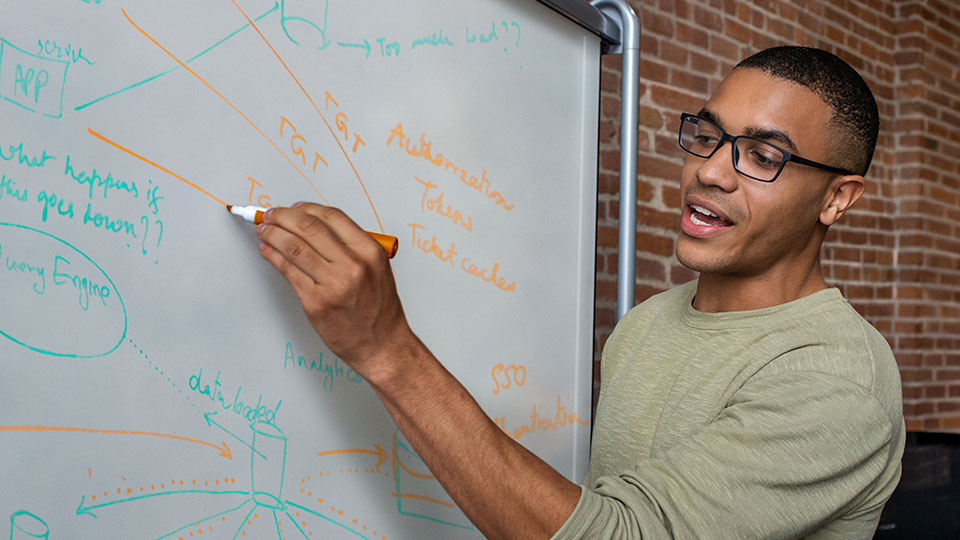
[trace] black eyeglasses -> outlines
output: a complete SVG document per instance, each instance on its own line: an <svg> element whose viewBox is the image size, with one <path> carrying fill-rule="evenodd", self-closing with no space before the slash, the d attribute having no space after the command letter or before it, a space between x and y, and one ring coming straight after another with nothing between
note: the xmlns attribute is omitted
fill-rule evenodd
<svg viewBox="0 0 960 540"><path fill-rule="evenodd" d="M840 174L849 175L855 174L845 169L830 166L797 156L779 147L757 138L748 136L731 136L713 121L688 113L682 113L679 134L679 145L689 153L702 158L710 158L727 140L731 141L733 166L736 171L750 178L764 182L774 182L782 171L786 163L790 161Z"/></svg>

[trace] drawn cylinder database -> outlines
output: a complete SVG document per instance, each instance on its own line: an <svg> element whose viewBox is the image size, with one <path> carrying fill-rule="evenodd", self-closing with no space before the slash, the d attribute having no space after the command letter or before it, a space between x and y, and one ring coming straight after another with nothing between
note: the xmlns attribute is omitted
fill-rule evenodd
<svg viewBox="0 0 960 540"><path fill-rule="evenodd" d="M328 0L284 0L281 4L281 26L288 39L295 44L303 47L323 49L331 45L326 37L328 4Z"/></svg>
<svg viewBox="0 0 960 540"><path fill-rule="evenodd" d="M280 429L271 423L257 422L250 425L253 432L251 458L251 489L253 501L258 505L276 509L282 509L282 492L287 444L287 439Z"/></svg>
<svg viewBox="0 0 960 540"><path fill-rule="evenodd" d="M19 511L11 515L11 527L10 540L17 540L40 539L49 539L49 529L45 522L37 516L27 511Z"/></svg>

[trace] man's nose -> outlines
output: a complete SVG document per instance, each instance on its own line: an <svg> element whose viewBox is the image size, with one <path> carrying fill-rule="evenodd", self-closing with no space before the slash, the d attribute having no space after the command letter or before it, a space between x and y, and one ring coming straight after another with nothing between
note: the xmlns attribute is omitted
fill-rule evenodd
<svg viewBox="0 0 960 540"><path fill-rule="evenodd" d="M736 190L742 177L735 169L733 165L734 141L727 140L722 142L720 146L711 157L703 160L696 170L696 176L699 182L705 185L715 186L726 192L731 192Z"/></svg>

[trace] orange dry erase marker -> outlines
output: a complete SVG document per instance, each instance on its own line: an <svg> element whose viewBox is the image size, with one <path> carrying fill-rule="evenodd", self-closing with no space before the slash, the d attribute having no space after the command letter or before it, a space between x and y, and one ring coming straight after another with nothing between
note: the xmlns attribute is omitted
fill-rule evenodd
<svg viewBox="0 0 960 540"><path fill-rule="evenodd" d="M226 205L226 208L229 213L239 216L246 221L256 224L262 223L263 216L267 209L254 206L244 206ZM378 242L388 255L388 258L393 258L396 254L398 250L398 237L367 231L365 232Z"/></svg>

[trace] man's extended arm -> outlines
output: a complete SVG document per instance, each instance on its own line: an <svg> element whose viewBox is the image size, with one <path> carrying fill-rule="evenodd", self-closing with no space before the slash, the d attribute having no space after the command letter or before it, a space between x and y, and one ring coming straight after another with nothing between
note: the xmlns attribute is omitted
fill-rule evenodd
<svg viewBox="0 0 960 540"><path fill-rule="evenodd" d="M269 210L257 231L261 244L261 254L285 276L295 291L312 326L333 353L346 362L370 384L408 440L460 508L485 535L492 538L547 538L557 531L577 505L581 489L501 431L484 413L464 387L447 371L410 329L401 307L389 263L381 247L339 210L312 204L298 204L291 208Z"/></svg>

